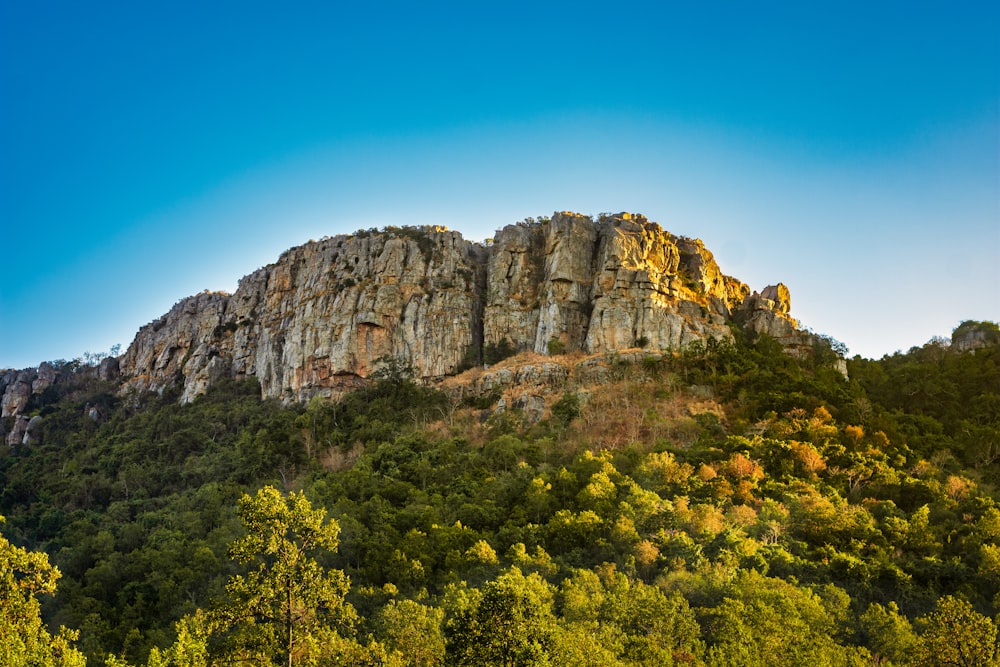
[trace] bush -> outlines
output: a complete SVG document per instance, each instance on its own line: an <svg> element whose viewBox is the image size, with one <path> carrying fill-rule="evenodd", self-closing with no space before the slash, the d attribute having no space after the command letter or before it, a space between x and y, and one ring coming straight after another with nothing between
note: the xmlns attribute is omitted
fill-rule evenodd
<svg viewBox="0 0 1000 667"><path fill-rule="evenodd" d="M553 417L561 426L566 427L576 418L580 416L581 412L579 397L575 393L569 392L563 395L552 407L552 413Z"/></svg>
<svg viewBox="0 0 1000 667"><path fill-rule="evenodd" d="M566 344L558 338L554 337L549 340L547 347L549 356L555 356L565 354Z"/></svg>
<svg viewBox="0 0 1000 667"><path fill-rule="evenodd" d="M501 361L514 355L516 351L511 342L506 337L497 343L491 343L486 345L483 352L483 363L489 365L493 365Z"/></svg>

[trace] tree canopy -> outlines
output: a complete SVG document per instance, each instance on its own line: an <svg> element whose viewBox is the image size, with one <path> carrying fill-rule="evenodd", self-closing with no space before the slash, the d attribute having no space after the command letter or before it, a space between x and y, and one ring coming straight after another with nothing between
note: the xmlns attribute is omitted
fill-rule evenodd
<svg viewBox="0 0 1000 667"><path fill-rule="evenodd" d="M261 399L255 382L221 382L189 405L179 405L176 394L122 396L88 376L34 398L44 437L41 444L13 447L0 458L0 511L4 512L2 625L9 664L171 665L250 664L855 665L989 664L997 659L996 617L1000 609L1000 436L997 346L962 351L937 342L879 360L849 359L846 378L826 347L793 358L771 339L740 336L690 347L681 353L626 362L612 355L600 360L603 382L552 387L541 419L532 422L493 392L467 400L415 384L403 368L390 364L371 386L338 399L291 406ZM101 405L102 419L90 419L88 405Z"/></svg>
<svg viewBox="0 0 1000 667"><path fill-rule="evenodd" d="M38 595L55 593L60 571L50 564L47 554L29 551L12 545L0 534L0 656L3 664L12 667L77 667L85 664L84 656L71 645L79 633L62 628L53 637L42 622ZM4 517L0 515L0 526L5 522Z"/></svg>

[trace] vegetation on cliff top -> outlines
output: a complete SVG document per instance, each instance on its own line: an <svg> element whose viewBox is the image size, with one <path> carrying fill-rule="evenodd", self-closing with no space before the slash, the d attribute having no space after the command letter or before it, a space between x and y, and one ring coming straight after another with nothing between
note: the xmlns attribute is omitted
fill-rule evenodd
<svg viewBox="0 0 1000 667"><path fill-rule="evenodd" d="M197 665L232 657L236 664L882 665L987 664L996 659L996 616L1000 608L1000 509L996 484L1000 463L1000 369L997 345L963 353L936 342L879 360L849 360L849 381L834 368L832 352L821 345L807 360L795 361L765 336L753 340L738 332L736 343L690 347L679 355L618 368L604 385L567 388L547 419L529 425L515 412L461 406L409 380L402 365L343 401L291 406L261 400L254 382L220 384L187 406L173 394L121 397L89 376L62 386L34 407L43 420L43 445L12 448L0 461L0 513L5 514L1 605L19 604L25 624L3 626L4 636L29 641L62 625L63 648L32 664L74 664L71 639L91 664ZM58 586L25 588L24 557L48 568L44 553L63 575ZM295 566L307 568L299 590L288 589ZM317 549L285 549L307 533ZM107 416L99 424L86 415L94 404Z"/></svg>

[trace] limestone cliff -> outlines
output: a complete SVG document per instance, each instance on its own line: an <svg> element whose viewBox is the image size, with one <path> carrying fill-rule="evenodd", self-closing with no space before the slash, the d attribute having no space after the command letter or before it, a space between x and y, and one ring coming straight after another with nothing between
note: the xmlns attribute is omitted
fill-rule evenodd
<svg viewBox="0 0 1000 667"><path fill-rule="evenodd" d="M220 378L257 377L264 396L299 402L317 395L330 396L359 385L377 368L380 358L396 357L411 365L421 381L436 381L482 362L485 348L500 345L542 354L580 351L591 354L641 347L651 352L677 349L692 341L730 337L733 321L774 336L793 349L809 339L789 316L790 298L784 285L770 286L758 293L723 272L700 241L672 235L642 216L625 213L592 218L574 213L556 213L549 219L522 222L499 230L490 244L466 242L459 233L438 227L388 228L323 239L286 251L276 262L244 277L234 294L204 292L181 301L159 319L141 328L118 364L124 391L157 391L180 382L183 400L191 400ZM54 380L46 369L0 375L4 417L20 414L32 395Z"/></svg>
<svg viewBox="0 0 1000 667"><path fill-rule="evenodd" d="M44 396L50 388L84 378L88 378L114 384L119 379L117 358L107 357L82 366L79 359L73 362L43 362L36 368L17 370L0 370L0 440L10 445L37 443L40 437L35 430L42 420L36 413L38 400L44 401ZM92 406L84 408L89 411Z"/></svg>
<svg viewBox="0 0 1000 667"><path fill-rule="evenodd" d="M1000 344L1000 327L995 323L970 320L961 323L953 332L951 340L951 347L956 350L964 352L977 350Z"/></svg>
<svg viewBox="0 0 1000 667"><path fill-rule="evenodd" d="M154 391L179 379L185 401L193 398L219 377L258 377L264 396L301 401L316 395L331 395L358 385L384 357L397 357L412 365L419 379L438 380L482 359L483 346L505 342L520 350L597 353L643 346L651 350L677 349L690 341L730 337L729 323L742 308L753 328L786 335L797 333L795 321L788 317L788 289L778 285L754 296L745 284L722 274L711 253L697 240L676 237L640 216L625 213L596 219L572 213L557 213L550 219L504 227L487 246L466 241L458 233L439 228L393 228L325 239L287 251L277 262L243 278L234 294L203 293L180 302L162 318L142 328L120 363L128 387Z"/></svg>
<svg viewBox="0 0 1000 667"><path fill-rule="evenodd" d="M505 338L520 348L546 354L554 340L556 349L597 353L643 346L653 350L677 349L694 340L731 337L729 324L738 312L752 313L754 326L787 333L796 331L797 323L788 316L788 291L784 285L768 287L765 291L784 292L785 302L757 298L744 283L722 274L711 253L697 240L674 236L642 216L624 213L595 220L578 214L562 213L543 223L508 226L496 234L487 268L484 343L497 344Z"/></svg>
<svg viewBox="0 0 1000 667"><path fill-rule="evenodd" d="M482 267L485 263L486 249L462 239L460 234L439 228L393 229L331 238L290 249L276 262L243 278L234 294L205 293L181 301L162 318L142 328L120 362L129 388L154 391L178 378L183 384L183 400L191 400L219 377L258 377L264 396L301 401L316 395L329 395L355 386L372 372L379 357L397 357L408 361L420 378L438 378L455 371L467 353L479 349L482 312Z"/></svg>

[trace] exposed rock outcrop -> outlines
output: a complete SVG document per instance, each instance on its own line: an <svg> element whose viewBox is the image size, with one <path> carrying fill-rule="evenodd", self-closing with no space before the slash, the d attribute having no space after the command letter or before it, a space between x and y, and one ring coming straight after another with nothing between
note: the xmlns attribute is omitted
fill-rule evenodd
<svg viewBox="0 0 1000 667"><path fill-rule="evenodd" d="M506 226L487 245L465 241L460 234L440 227L392 228L327 238L288 250L274 263L244 277L234 294L205 292L180 301L165 315L140 329L124 356L104 359L95 371L102 381L120 381L124 391L160 391L179 382L182 400L189 401L222 378L257 377L264 396L300 402L317 395L330 396L362 385L383 358L397 358L411 365L419 380L436 381L482 362L486 346L508 345L513 349L543 354L581 351L594 355L640 347L650 352L678 349L692 341L730 338L733 323L775 336L792 349L810 340L791 317L788 288L779 284L756 293L740 281L722 273L712 255L699 240L675 236L640 215L624 213L593 218L568 212L545 219ZM32 397L58 381L56 369L45 364L35 370L0 374L3 417L21 415ZM7 439L25 437L25 430L14 423Z"/></svg>
<svg viewBox="0 0 1000 667"><path fill-rule="evenodd" d="M455 370L470 351L474 354L481 344L482 298L481 266L485 264L486 249L442 228L422 228L339 236L288 250L277 262L243 278L235 294L205 293L180 302L164 317L142 328L119 364L128 386L140 390L158 390L178 377L183 383L182 400L190 400L219 378L257 376L265 396L302 401L317 395L329 395L354 387L374 370L379 357L399 357L412 364L418 378L441 377Z"/></svg>
<svg viewBox="0 0 1000 667"><path fill-rule="evenodd" d="M0 369L0 439L11 445L39 443L41 418L36 414L41 404L53 401L60 393L59 387L68 392L84 383L96 380L111 383L112 388L118 379L118 358L91 355L101 360L99 365L79 359L73 361L43 362L38 367L18 370Z"/></svg>
<svg viewBox="0 0 1000 667"><path fill-rule="evenodd" d="M356 387L375 369L381 357L397 357L412 365L418 379L438 380L482 359L483 346L507 341L518 350L601 353L643 345L652 350L676 349L693 340L731 337L729 325L740 311L753 328L791 338L799 333L788 315L789 299L785 286L772 287L755 296L742 282L722 274L711 253L697 240L675 237L642 216L625 213L596 219L573 213L556 213L551 219L505 226L488 247L473 243L444 228L393 228L325 239L289 250L277 262L245 277L234 294L204 293L179 302L164 317L142 328L119 363L128 388L155 391L179 379L183 385L182 399L189 400L222 377L258 377L264 396L299 401Z"/></svg>
<svg viewBox="0 0 1000 667"><path fill-rule="evenodd" d="M798 329L798 322L790 317L790 294L786 285L780 284L767 287L759 293L753 293L746 297L739 309L738 318L745 327L757 333L767 334L780 342L791 355L802 356L812 349L815 337L811 333Z"/></svg>
<svg viewBox="0 0 1000 667"><path fill-rule="evenodd" d="M32 393L32 383L37 376L36 372L29 370L16 371L8 369L0 378L0 390L2 390L2 399L0 399L0 417L10 417L20 414L27 405Z"/></svg>
<svg viewBox="0 0 1000 667"><path fill-rule="evenodd" d="M953 332L951 340L952 349L962 352L972 351L1000 344L1000 328L994 322L980 322L969 320L961 323Z"/></svg>
<svg viewBox="0 0 1000 667"><path fill-rule="evenodd" d="M6 437L6 443L11 446L22 444L24 441L30 419L27 415L19 415L13 419L13 427Z"/></svg>

